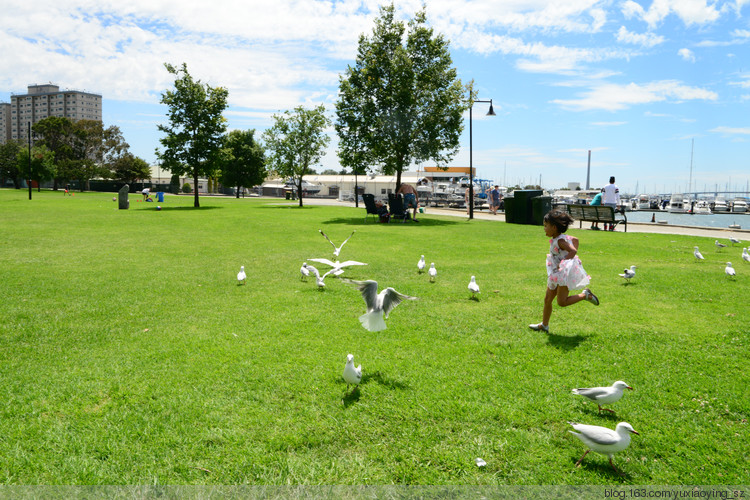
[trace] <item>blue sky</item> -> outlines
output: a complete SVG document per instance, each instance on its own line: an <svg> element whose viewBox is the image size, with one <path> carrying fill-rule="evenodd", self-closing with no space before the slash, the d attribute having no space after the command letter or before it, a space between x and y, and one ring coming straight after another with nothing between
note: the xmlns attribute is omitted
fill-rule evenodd
<svg viewBox="0 0 750 500"><path fill-rule="evenodd" d="M624 190L650 192L687 191L690 177L691 145L694 141L692 189L747 189L750 173L750 0L565 0L427 0L428 23L450 40L454 64L464 82L473 79L480 99L493 99L496 117L485 117L487 104L475 103L473 115L473 161L479 176L507 184L539 182L551 189L586 180L587 152L592 150L591 187L604 185L612 174ZM135 154L152 163L160 135L155 126L164 120L165 108L158 103L161 95L173 82L162 63L186 64L194 77L229 90L229 109L225 112L231 129L268 128L273 114L300 105L324 104L332 115L340 75L354 60L359 34L370 34L381 1L255 0L133 0L122 2L110 0L22 1L5 1L0 23L0 101L9 102L10 93L25 93L27 85L51 82L66 88L102 93L105 125L118 125ZM469 164L468 115L455 166ZM422 6L422 0L395 2L399 15L406 20ZM335 132L331 130L333 142L319 169L338 167Z"/></svg>

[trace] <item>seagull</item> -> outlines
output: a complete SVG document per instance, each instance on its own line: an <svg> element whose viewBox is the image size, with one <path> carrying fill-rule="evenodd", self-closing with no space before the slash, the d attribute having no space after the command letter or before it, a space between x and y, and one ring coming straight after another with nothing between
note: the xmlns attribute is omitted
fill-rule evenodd
<svg viewBox="0 0 750 500"><path fill-rule="evenodd" d="M476 300L477 300L476 295L476 294L480 293L480 291L479 287L476 282L475 277L476 276L471 276L471 279L469 285L468 283L468 288L472 293L472 298Z"/></svg>
<svg viewBox="0 0 750 500"><path fill-rule="evenodd" d="M306 267L311 273L315 275L316 279L316 283L319 289L320 290L324 289L325 285L324 281L325 277L334 270L330 270L321 276L318 270L314 266L308 265Z"/></svg>
<svg viewBox="0 0 750 500"><path fill-rule="evenodd" d="M348 238L338 247L336 247L326 234L321 230L318 231L330 242L334 249L333 253L334 257L338 257L342 248L356 231L355 229Z"/></svg>
<svg viewBox="0 0 750 500"><path fill-rule="evenodd" d="M599 407L599 412L601 415L601 411L608 411L614 414L613 410L601 407L601 404L609 404L617 402L622 397L624 389L633 389L628 384L622 381L617 381L612 386L608 387L580 388L572 389L572 393L585 397L597 403Z"/></svg>
<svg viewBox="0 0 750 500"><path fill-rule="evenodd" d="M719 240L715 240L715 245L719 251L720 250L725 247L728 246L724 244L719 242L717 241Z"/></svg>
<svg viewBox="0 0 750 500"><path fill-rule="evenodd" d="M349 385L351 384L355 385L355 390L361 382L362 372L361 365L355 368L353 360L354 357L353 354L348 354L347 359L343 373L343 378L347 383L347 393L349 390Z"/></svg>
<svg viewBox="0 0 750 500"><path fill-rule="evenodd" d="M632 279L635 275L635 270L637 266L633 265L629 269L625 269L623 274L619 274L619 276L623 277L629 284L631 278Z"/></svg>
<svg viewBox="0 0 750 500"><path fill-rule="evenodd" d="M742 259L747 262L750 262L750 252L749 254L747 248L743 248Z"/></svg>
<svg viewBox="0 0 750 500"><path fill-rule="evenodd" d="M342 278L342 281L353 285L359 289L366 303L367 312L358 318L364 328L370 331L380 331L386 329L386 325L383 316L384 314L386 319L390 313L402 300L415 300L418 298L402 294L389 287L377 293L378 284L375 280L359 281Z"/></svg>
<svg viewBox="0 0 750 500"><path fill-rule="evenodd" d="M738 239L732 236L729 237L730 242L734 245L734 244L738 244L741 242Z"/></svg>
<svg viewBox="0 0 750 500"><path fill-rule="evenodd" d="M434 263L431 263L428 273L430 277L430 281L433 282L434 282L435 278L437 275L437 271Z"/></svg>
<svg viewBox="0 0 750 500"><path fill-rule="evenodd" d="M424 271L425 265L425 260L424 255L421 255L421 257L417 265L418 269L418 272L421 273Z"/></svg>
<svg viewBox="0 0 750 500"><path fill-rule="evenodd" d="M726 262L725 272L728 277L734 278L736 275L735 269L732 266L731 262Z"/></svg>
<svg viewBox="0 0 750 500"><path fill-rule="evenodd" d="M306 280L306 278L310 276L310 272L308 264L304 261L300 269L300 279L302 280Z"/></svg>
<svg viewBox="0 0 750 500"><path fill-rule="evenodd" d="M618 423L614 430L604 427L567 422L578 432L569 431L584 443L588 448L582 457L576 462L576 467L579 467L583 459L590 450L608 456L610 464L616 472L620 473L614 465L612 461L614 453L624 450L629 446L631 438L630 434L638 434L629 423L623 422Z"/></svg>
<svg viewBox="0 0 750 500"><path fill-rule="evenodd" d="M246 274L244 270L244 266L240 266L242 267L237 275L238 284L245 284L246 280Z"/></svg>
<svg viewBox="0 0 750 500"><path fill-rule="evenodd" d="M704 260L704 258L700 252L697 246L695 246L694 249L694 255L695 257L698 261L703 260Z"/></svg>
<svg viewBox="0 0 750 500"><path fill-rule="evenodd" d="M332 273L336 276L338 276L344 272L343 268L354 265L367 265L367 264L351 260L340 262L339 261L333 262L327 259L323 258L311 258L310 261L321 263L332 267Z"/></svg>

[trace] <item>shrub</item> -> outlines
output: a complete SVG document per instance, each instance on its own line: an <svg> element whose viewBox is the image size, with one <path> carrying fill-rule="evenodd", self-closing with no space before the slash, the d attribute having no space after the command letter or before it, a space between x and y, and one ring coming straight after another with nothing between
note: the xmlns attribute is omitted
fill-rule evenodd
<svg viewBox="0 0 750 500"><path fill-rule="evenodd" d="M185 183L182 187L182 192L185 193L192 193L192 188L190 184L189 183Z"/></svg>

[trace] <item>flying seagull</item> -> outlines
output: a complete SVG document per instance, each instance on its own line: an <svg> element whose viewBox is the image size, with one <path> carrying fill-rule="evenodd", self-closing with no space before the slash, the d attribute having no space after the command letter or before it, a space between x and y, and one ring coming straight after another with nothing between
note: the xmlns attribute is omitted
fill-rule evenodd
<svg viewBox="0 0 750 500"><path fill-rule="evenodd" d="M726 275L731 278L734 278L736 275L735 269L732 266L731 262L727 262L726 264L725 271Z"/></svg>
<svg viewBox="0 0 750 500"><path fill-rule="evenodd" d="M308 264L304 261L300 269L300 279L306 281L306 278L310 276L310 272Z"/></svg>
<svg viewBox="0 0 750 500"><path fill-rule="evenodd" d="M469 281L468 287L469 291L471 291L473 299L477 300L476 294L480 293L480 290L478 284L476 283L475 276L471 276L470 283Z"/></svg>
<svg viewBox="0 0 750 500"><path fill-rule="evenodd" d="M321 276L318 270L314 266L308 265L306 267L316 278L316 283L319 289L320 290L324 289L325 285L324 280L327 275L329 274L334 270L330 270Z"/></svg>
<svg viewBox="0 0 750 500"><path fill-rule="evenodd" d="M604 427L567 422L578 432L569 431L584 443L588 448L582 457L577 462L575 467L579 467L583 459L590 450L608 456L610 464L616 472L620 473L614 465L612 461L614 453L624 450L629 446L631 438L630 434L638 434L629 423L623 422L618 423L614 430Z"/></svg>
<svg viewBox="0 0 750 500"><path fill-rule="evenodd" d="M241 266L241 268L237 275L238 285L243 284L245 284L246 280L246 274L244 270L244 266Z"/></svg>
<svg viewBox="0 0 750 500"><path fill-rule="evenodd" d="M325 233L321 230L319 230L319 231L333 247L334 248L334 252L333 253L334 257L338 257L342 248L356 231L355 229L348 238L338 247L335 246L335 245Z"/></svg>
<svg viewBox="0 0 750 500"><path fill-rule="evenodd" d="M719 240L715 240L715 245L719 251L720 250L725 247L728 246L724 244L719 242L717 241Z"/></svg>
<svg viewBox="0 0 750 500"><path fill-rule="evenodd" d="M355 385L355 390L361 382L362 372L361 365L355 368L353 360L354 357L353 354L348 354L347 359L343 373L343 378L347 383L347 393L349 390L349 385L351 384Z"/></svg>
<svg viewBox="0 0 750 500"><path fill-rule="evenodd" d="M743 248L742 259L747 262L750 262L750 252L749 254L747 248Z"/></svg>
<svg viewBox="0 0 750 500"><path fill-rule="evenodd" d="M694 249L694 255L695 257L698 261L703 260L704 260L704 258L700 252L697 246L695 246Z"/></svg>
<svg viewBox="0 0 750 500"><path fill-rule="evenodd" d="M378 284L375 280L359 281L342 278L342 281L355 286L361 293L365 301L367 308L367 312L358 318L363 327L370 331L380 331L386 329L386 325L383 317L388 318L389 313L399 304L404 300L416 300L417 298L402 294L389 287L377 293Z"/></svg>
<svg viewBox="0 0 750 500"><path fill-rule="evenodd" d="M622 277L629 283L631 278L632 279L635 275L636 274L635 270L637 266L633 265L629 269L625 269L623 273L618 275Z"/></svg>
<svg viewBox="0 0 750 500"><path fill-rule="evenodd" d="M351 260L340 262L339 261L333 262L327 259L323 258L311 258L310 261L321 263L332 267L332 273L336 276L338 276L344 272L343 268L346 267L356 265L367 265L367 264Z"/></svg>
<svg viewBox="0 0 750 500"><path fill-rule="evenodd" d="M578 388L572 389L572 393L585 397L597 403L599 407L599 414L603 411L608 411L614 414L614 411L606 408L602 408L601 404L609 404L617 402L622 397L624 389L632 390L632 388L626 383L622 381L617 381L611 387Z"/></svg>
<svg viewBox="0 0 750 500"><path fill-rule="evenodd" d="M431 263L428 273L430 277L430 281L433 283L437 275L437 271L434 263Z"/></svg>
<svg viewBox="0 0 750 500"><path fill-rule="evenodd" d="M425 260L424 255L421 255L421 257L417 265L418 269L418 272L421 273L424 271L425 267Z"/></svg>

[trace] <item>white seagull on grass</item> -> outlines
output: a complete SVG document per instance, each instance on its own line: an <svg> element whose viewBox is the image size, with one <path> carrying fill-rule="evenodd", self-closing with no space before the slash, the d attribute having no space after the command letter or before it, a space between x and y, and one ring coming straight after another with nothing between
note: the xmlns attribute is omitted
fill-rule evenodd
<svg viewBox="0 0 750 500"><path fill-rule="evenodd" d="M602 408L601 404L609 404L617 402L622 397L624 389L632 390L632 388L626 383L622 381L617 381L611 387L578 388L572 389L573 394L581 395L597 403L599 407L599 414L603 411L608 411L614 414L614 411L606 408Z"/></svg>
<svg viewBox="0 0 750 500"><path fill-rule="evenodd" d="M633 265L629 269L625 269L623 273L618 275L622 277L629 283L631 279L635 276L636 272L635 271L636 267L637 266Z"/></svg>
<svg viewBox="0 0 750 500"><path fill-rule="evenodd" d="M316 278L316 283L319 290L323 290L325 286L324 279L328 274L332 273L333 269L327 272L321 276L318 270L314 266L308 265L306 267Z"/></svg>
<svg viewBox="0 0 750 500"><path fill-rule="evenodd" d="M378 284L375 280L359 281L342 278L342 281L354 285L361 293L366 303L367 312L358 318L364 328L370 331L380 331L386 329L386 325L383 317L388 318L389 313L399 304L404 300L416 300L417 298L399 293L394 289L389 287L377 293Z"/></svg>
<svg viewBox="0 0 750 500"><path fill-rule="evenodd" d="M749 254L747 248L743 248L742 259L746 262L750 262L750 252Z"/></svg>
<svg viewBox="0 0 750 500"><path fill-rule="evenodd" d="M577 432L569 431L584 443L588 448L582 457L576 463L576 467L579 467L583 459L590 450L608 456L610 464L616 472L620 473L614 465L612 461L614 453L624 450L629 446L631 438L629 434L638 434L629 423L623 422L618 423L615 430L603 427L590 425L580 424L573 422L568 422Z"/></svg>
<svg viewBox="0 0 750 500"><path fill-rule="evenodd" d="M475 276L471 276L471 277L470 281L468 285L468 289L472 292L472 297L470 298L477 300L476 294L480 293L480 290L478 284L476 283Z"/></svg>
<svg viewBox="0 0 750 500"><path fill-rule="evenodd" d="M741 242L738 239L733 236L729 236L730 243L731 242L734 246L734 244L738 244Z"/></svg>
<svg viewBox="0 0 750 500"><path fill-rule="evenodd" d="M355 385L355 390L361 382L362 372L361 365L355 368L353 360L354 357L353 354L348 354L347 359L343 373L343 378L347 384L347 393L349 390L349 384Z"/></svg>
<svg viewBox="0 0 750 500"><path fill-rule="evenodd" d="M237 275L238 285L243 284L245 284L246 280L246 274L244 270L244 266L241 266L241 268Z"/></svg>
<svg viewBox="0 0 750 500"><path fill-rule="evenodd" d="M306 280L306 278L310 276L310 272L308 264L304 261L300 269L300 279L302 280Z"/></svg>
<svg viewBox="0 0 750 500"><path fill-rule="evenodd" d="M718 242L718 240L715 240L715 245L717 248L717 250L721 250L721 249L726 247L728 245L726 245L722 243Z"/></svg>
<svg viewBox="0 0 750 500"><path fill-rule="evenodd" d="M430 281L433 283L437 275L437 271L434 263L431 263L428 273L430 277Z"/></svg>
<svg viewBox="0 0 750 500"><path fill-rule="evenodd" d="M696 259L696 260L701 261L699 260L704 260L704 258L698 248L698 246L695 246L694 249L694 255Z"/></svg>
<svg viewBox="0 0 750 500"><path fill-rule="evenodd" d="M421 273L424 271L425 267L425 260L424 255L421 255L421 257L417 265L418 269L418 272Z"/></svg>
<svg viewBox="0 0 750 500"><path fill-rule="evenodd" d="M367 264L351 260L340 262L339 261L333 262L327 259L323 258L311 258L310 261L321 263L332 267L331 272L336 276L338 276L344 272L343 268L346 267L355 265L362 266Z"/></svg>
<svg viewBox="0 0 750 500"><path fill-rule="evenodd" d="M334 248L334 252L333 253L334 257L338 257L342 248L356 231L355 229L348 238L338 247L337 247L322 230L318 230Z"/></svg>
<svg viewBox="0 0 750 500"><path fill-rule="evenodd" d="M734 278L736 275L735 269L732 267L732 263L727 261L726 265L725 270L726 275L731 278Z"/></svg>

